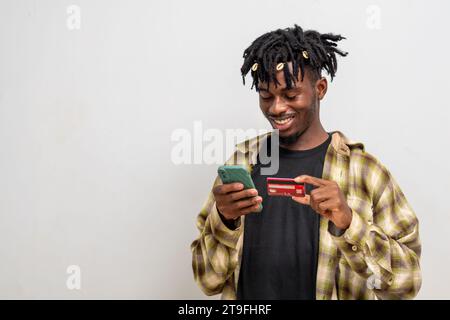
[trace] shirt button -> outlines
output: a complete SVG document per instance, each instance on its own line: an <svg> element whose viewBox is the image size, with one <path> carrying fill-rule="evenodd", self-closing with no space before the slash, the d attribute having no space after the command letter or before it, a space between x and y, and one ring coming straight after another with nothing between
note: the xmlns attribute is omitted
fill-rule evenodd
<svg viewBox="0 0 450 320"><path fill-rule="evenodd" d="M358 249L356 245L353 245L352 248L352 249L355 253Z"/></svg>

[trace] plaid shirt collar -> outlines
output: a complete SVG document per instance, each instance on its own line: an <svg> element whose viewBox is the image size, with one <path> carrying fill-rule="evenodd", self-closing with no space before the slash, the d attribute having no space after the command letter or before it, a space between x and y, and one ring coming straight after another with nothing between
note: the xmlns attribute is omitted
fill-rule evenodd
<svg viewBox="0 0 450 320"><path fill-rule="evenodd" d="M350 150L353 148L360 148L364 151L365 147L364 147L363 143L353 141L346 137L342 132L338 131L331 131L332 139L330 144L334 152L345 157L350 157ZM263 142L267 137L271 135L272 132L268 132L268 133L252 138L246 141L240 143L236 145L238 151L244 154L248 154L252 164L256 163L256 157L259 152Z"/></svg>

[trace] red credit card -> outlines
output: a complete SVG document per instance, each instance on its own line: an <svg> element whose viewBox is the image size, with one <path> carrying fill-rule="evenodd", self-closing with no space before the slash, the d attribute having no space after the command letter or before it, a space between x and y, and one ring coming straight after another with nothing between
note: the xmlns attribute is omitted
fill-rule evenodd
<svg viewBox="0 0 450 320"><path fill-rule="evenodd" d="M268 176L267 180L267 192L269 196L298 196L300 197L305 196L305 187L303 183L298 183L292 178L269 178Z"/></svg>

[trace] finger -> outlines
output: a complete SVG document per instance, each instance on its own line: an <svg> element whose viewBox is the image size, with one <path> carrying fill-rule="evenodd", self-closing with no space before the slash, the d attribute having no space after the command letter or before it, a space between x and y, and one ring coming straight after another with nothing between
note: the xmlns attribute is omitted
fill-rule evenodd
<svg viewBox="0 0 450 320"><path fill-rule="evenodd" d="M301 204L308 205L310 205L310 195L306 195L302 197L299 197L295 196L291 197L291 199Z"/></svg>
<svg viewBox="0 0 450 320"><path fill-rule="evenodd" d="M233 192L242 190L244 187L242 183L232 183L228 184L225 184L219 185L214 188L215 193L220 194L226 194L230 192Z"/></svg>
<svg viewBox="0 0 450 320"><path fill-rule="evenodd" d="M306 205L310 205L313 210L319 214L320 214L326 217L329 217L329 213L328 215L327 211L324 211L319 208L318 209L318 205L316 202L312 201L309 195L305 195L304 197L292 197L293 200Z"/></svg>
<svg viewBox="0 0 450 320"><path fill-rule="evenodd" d="M318 203L312 199L310 201L310 205L313 210L319 213L320 209L318 207Z"/></svg>
<svg viewBox="0 0 450 320"><path fill-rule="evenodd" d="M259 212L259 204L258 204L242 209L240 212L241 215L245 215L247 214Z"/></svg>
<svg viewBox="0 0 450 320"><path fill-rule="evenodd" d="M329 182L326 180L314 177L307 175L302 175L297 177L293 180L298 183L306 183L319 187L324 186Z"/></svg>
<svg viewBox="0 0 450 320"><path fill-rule="evenodd" d="M319 209L322 211L330 213L334 210L337 209L337 201L334 199L330 199L326 201L324 201L318 204Z"/></svg>
<svg viewBox="0 0 450 320"><path fill-rule="evenodd" d="M331 198L333 195L327 187L325 187L321 188L313 189L310 193L310 195L312 199L312 201L319 203L323 201L325 201Z"/></svg>
<svg viewBox="0 0 450 320"><path fill-rule="evenodd" d="M238 210L240 210L246 208L250 206L253 206L262 202L262 198L258 196L259 197L254 197L250 199L245 200L241 200L237 201L232 205L233 209Z"/></svg>
<svg viewBox="0 0 450 320"><path fill-rule="evenodd" d="M324 214L324 213L319 207L320 201L319 201L313 196L311 196L310 205L313 210L320 214Z"/></svg>
<svg viewBox="0 0 450 320"><path fill-rule="evenodd" d="M324 202L319 202L312 200L311 201L311 209L312 207L314 211L323 216L328 218L330 215L331 213L332 212L326 209L322 209L322 208L321 204ZM332 200L330 199L331 200L326 200L325 202Z"/></svg>
<svg viewBox="0 0 450 320"><path fill-rule="evenodd" d="M245 190L239 191L230 193L229 196L232 201L236 201L245 198L253 197L258 195L258 191L255 189L247 189Z"/></svg>

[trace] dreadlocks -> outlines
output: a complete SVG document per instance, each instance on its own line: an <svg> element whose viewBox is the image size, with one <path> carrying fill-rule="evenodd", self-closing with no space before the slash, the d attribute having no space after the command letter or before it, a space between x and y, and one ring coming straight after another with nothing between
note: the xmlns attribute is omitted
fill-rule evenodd
<svg viewBox="0 0 450 320"><path fill-rule="evenodd" d="M301 27L295 24L293 28L280 29L266 33L256 39L243 53L244 62L241 68L241 72L244 85L245 85L245 77L250 70L253 80L251 90L255 85L258 89L258 82L274 82L276 86L280 84L275 75L277 70L283 70L286 85L288 89L292 88L292 83L298 79L298 73L300 68L301 74L301 80L303 81L305 68L310 68L314 71L316 75L320 76L323 69L329 74L332 80L336 73L337 69L337 63L336 54L346 57L347 53L337 48L336 42L346 38L339 35L329 34L320 34L319 32L312 30L303 31ZM287 62L292 62L293 75L286 65Z"/></svg>

